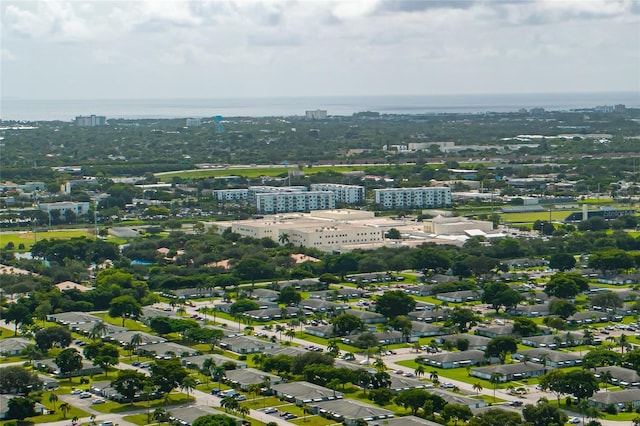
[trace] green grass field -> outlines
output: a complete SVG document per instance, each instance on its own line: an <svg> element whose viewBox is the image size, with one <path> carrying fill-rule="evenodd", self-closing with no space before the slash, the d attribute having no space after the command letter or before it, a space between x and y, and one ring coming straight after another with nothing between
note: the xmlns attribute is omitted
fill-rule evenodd
<svg viewBox="0 0 640 426"><path fill-rule="evenodd" d="M12 243L17 251L20 244L24 244L24 250L18 250L21 251L29 251L35 241L33 232L29 231L20 231L20 232L0 234L0 247L6 247L7 244ZM85 230L49 230L51 231L37 233L37 240L50 239L67 239L81 237L91 238L92 234Z"/></svg>
<svg viewBox="0 0 640 426"><path fill-rule="evenodd" d="M198 179L211 177L232 176L241 176L247 178L255 178L263 176L273 176L286 175L291 170L298 170L297 166L291 167L276 165L271 167L229 168L213 169L209 170L183 171L165 174L155 174L159 179L165 182L170 182L175 176L184 179ZM333 165L329 166L321 166L305 167L301 169L306 175L332 171L339 172L343 172L363 170L370 166Z"/></svg>

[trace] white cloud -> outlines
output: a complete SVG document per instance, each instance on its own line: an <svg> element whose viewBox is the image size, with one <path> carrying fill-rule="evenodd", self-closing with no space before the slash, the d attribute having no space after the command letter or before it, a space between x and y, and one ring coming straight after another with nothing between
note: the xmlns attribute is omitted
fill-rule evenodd
<svg viewBox="0 0 640 426"><path fill-rule="evenodd" d="M264 0L174 0L92 1L86 0L6 1L0 5L3 58L14 57L3 68L5 91L49 93L51 97L72 96L66 92L56 95L57 85L37 74L68 63L67 77L87 84L82 96L93 96L90 90L126 97L134 86L136 94L157 93L158 87L169 92L175 87L192 90L182 82L214 77L227 83L212 91L205 85L192 95L205 96L224 91L231 97L240 90L262 96L298 94L358 94L518 90L520 78L533 82L530 91L563 91L565 78L554 78L549 70L570 74L577 64L589 67L589 74L573 74L572 87L584 90L605 90L622 87L638 91L640 36L640 8L634 0L413 0ZM23 75L26 64L34 70L29 79ZM126 83L113 81L115 69ZM100 88L91 86L90 81L101 80ZM596 77L597 72L617 78ZM479 80L483 85L473 90Z"/></svg>

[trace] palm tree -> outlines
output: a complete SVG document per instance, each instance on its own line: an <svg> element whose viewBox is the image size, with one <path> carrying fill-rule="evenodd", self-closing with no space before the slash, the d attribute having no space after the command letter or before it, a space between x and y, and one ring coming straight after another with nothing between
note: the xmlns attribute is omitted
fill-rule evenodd
<svg viewBox="0 0 640 426"><path fill-rule="evenodd" d="M275 332L280 333L280 340L282 340L282 333L286 330L285 326L281 325L282 324L277 324L275 327Z"/></svg>
<svg viewBox="0 0 640 426"><path fill-rule="evenodd" d="M608 391L608 384L610 384L611 383L613 378L612 373L608 370L604 370L606 371L601 371L600 374L599 381L605 385L605 391Z"/></svg>
<svg viewBox="0 0 640 426"><path fill-rule="evenodd" d="M621 353L624 354L625 348L627 348L629 344L628 345L628 340L626 335L625 334L621 334L619 338L618 343L620 345L621 349Z"/></svg>
<svg viewBox="0 0 640 426"><path fill-rule="evenodd" d="M307 422L307 418L306 420L307 415L312 413L312 411L310 407L306 404L303 404L302 408L301 406L303 413L303 422Z"/></svg>
<svg viewBox="0 0 640 426"><path fill-rule="evenodd" d="M285 233L283 233L279 235L278 240L282 245L285 245L290 242L290 238L289 234Z"/></svg>
<svg viewBox="0 0 640 426"><path fill-rule="evenodd" d="M424 366L423 365L419 365L415 370L414 373L417 377L421 377L425 372Z"/></svg>
<svg viewBox="0 0 640 426"><path fill-rule="evenodd" d="M339 346L339 340L337 339L332 339L328 341L327 349L328 353L330 353L333 357L337 357L340 351Z"/></svg>
<svg viewBox="0 0 640 426"><path fill-rule="evenodd" d="M477 396L479 396L479 391L480 393L483 389L483 387L481 383L479 382L477 382L473 384L472 388L477 392Z"/></svg>
<svg viewBox="0 0 640 426"><path fill-rule="evenodd" d="M255 405L255 400L260 392L261 390L261 385L258 383L251 383L247 388L248 393L253 395L254 396L253 401Z"/></svg>
<svg viewBox="0 0 640 426"><path fill-rule="evenodd" d="M195 379L191 376L190 375L185 377L184 378L180 384L180 389L187 394L187 400L189 400L189 396L191 391L195 390L197 384Z"/></svg>
<svg viewBox="0 0 640 426"><path fill-rule="evenodd" d="M431 381L435 384L436 384L439 382L439 378L438 373L436 370L432 370L429 377Z"/></svg>
<svg viewBox="0 0 640 426"><path fill-rule="evenodd" d="M60 405L60 408L63 414L63 418L66 419L66 417L67 413L71 410L71 406L70 404L66 402L62 402Z"/></svg>
<svg viewBox="0 0 640 426"><path fill-rule="evenodd" d="M96 416L95 414L91 414L90 417L90 424L93 426L97 425L96 424Z"/></svg>
<svg viewBox="0 0 640 426"><path fill-rule="evenodd" d="M106 334L108 330L108 326L103 322L105 321L97 321L92 327L89 332L89 338L90 338L95 341L96 340L100 339Z"/></svg>
<svg viewBox="0 0 640 426"><path fill-rule="evenodd" d="M236 409L238 413L242 415L243 419L244 418L250 413L250 409L248 407L244 406L240 406Z"/></svg>
<svg viewBox="0 0 640 426"><path fill-rule="evenodd" d="M498 386L502 381L503 376L504 378L504 374L500 372L493 372L490 377L489 381L493 384L494 401L495 403L496 397L496 391Z"/></svg>
<svg viewBox="0 0 640 426"><path fill-rule="evenodd" d="M239 407L239 403L235 397L231 396L226 396L221 399L220 405L224 408L227 413L228 411L229 410L234 411Z"/></svg>
<svg viewBox="0 0 640 426"><path fill-rule="evenodd" d="M373 365L376 370L378 370L378 372L383 372L387 369L386 365L382 359L383 358L377 357L373 364Z"/></svg>
<svg viewBox="0 0 640 426"><path fill-rule="evenodd" d="M28 345L22 350L22 355L26 356L29 361L33 364L33 361L41 358L43 354L42 353L35 345Z"/></svg>
<svg viewBox="0 0 640 426"><path fill-rule="evenodd" d="M222 389L221 388L221 383L224 377L226 371L224 367L215 365L215 362L214 364L210 366L209 370L212 380L217 381L219 384L218 390Z"/></svg>
<svg viewBox="0 0 640 426"><path fill-rule="evenodd" d="M59 399L57 394L51 392L48 397L48 401L53 404L54 412L56 409L56 404Z"/></svg>
<svg viewBox="0 0 640 426"><path fill-rule="evenodd" d="M139 352L137 351L138 347L142 344L143 340L142 335L139 333L134 333L131 337L130 341L130 345L132 346L134 351L136 351L139 361Z"/></svg>
<svg viewBox="0 0 640 426"><path fill-rule="evenodd" d="M292 327L291 329L289 329L285 332L285 336L290 337L290 343L295 336L295 331Z"/></svg>

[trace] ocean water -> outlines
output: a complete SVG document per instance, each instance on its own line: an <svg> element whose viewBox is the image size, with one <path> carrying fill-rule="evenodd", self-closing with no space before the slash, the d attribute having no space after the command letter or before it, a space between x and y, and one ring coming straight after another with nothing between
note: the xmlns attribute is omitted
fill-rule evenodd
<svg viewBox="0 0 640 426"><path fill-rule="evenodd" d="M515 112L522 108L540 107L551 111L590 108L601 105L624 104L628 107L640 107L640 92L614 92L606 93L504 94L371 96L259 98L213 99L131 99L53 100L0 99L0 120L48 121L56 120L69 121L79 115L102 115L108 118L124 118L128 119L159 118L212 117L218 115L225 117L253 117L304 116L306 110L322 109L335 116L349 116L356 112L369 111L392 114L478 113L493 112Z"/></svg>

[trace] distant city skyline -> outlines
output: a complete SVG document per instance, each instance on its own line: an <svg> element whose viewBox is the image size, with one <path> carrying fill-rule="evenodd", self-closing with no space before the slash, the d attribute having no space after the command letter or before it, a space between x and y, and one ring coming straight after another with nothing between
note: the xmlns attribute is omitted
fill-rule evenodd
<svg viewBox="0 0 640 426"><path fill-rule="evenodd" d="M395 95L606 92L640 92L640 2L628 0L440 0L260 1L156 1L9 1L1 2L0 90L3 99L155 99Z"/></svg>

